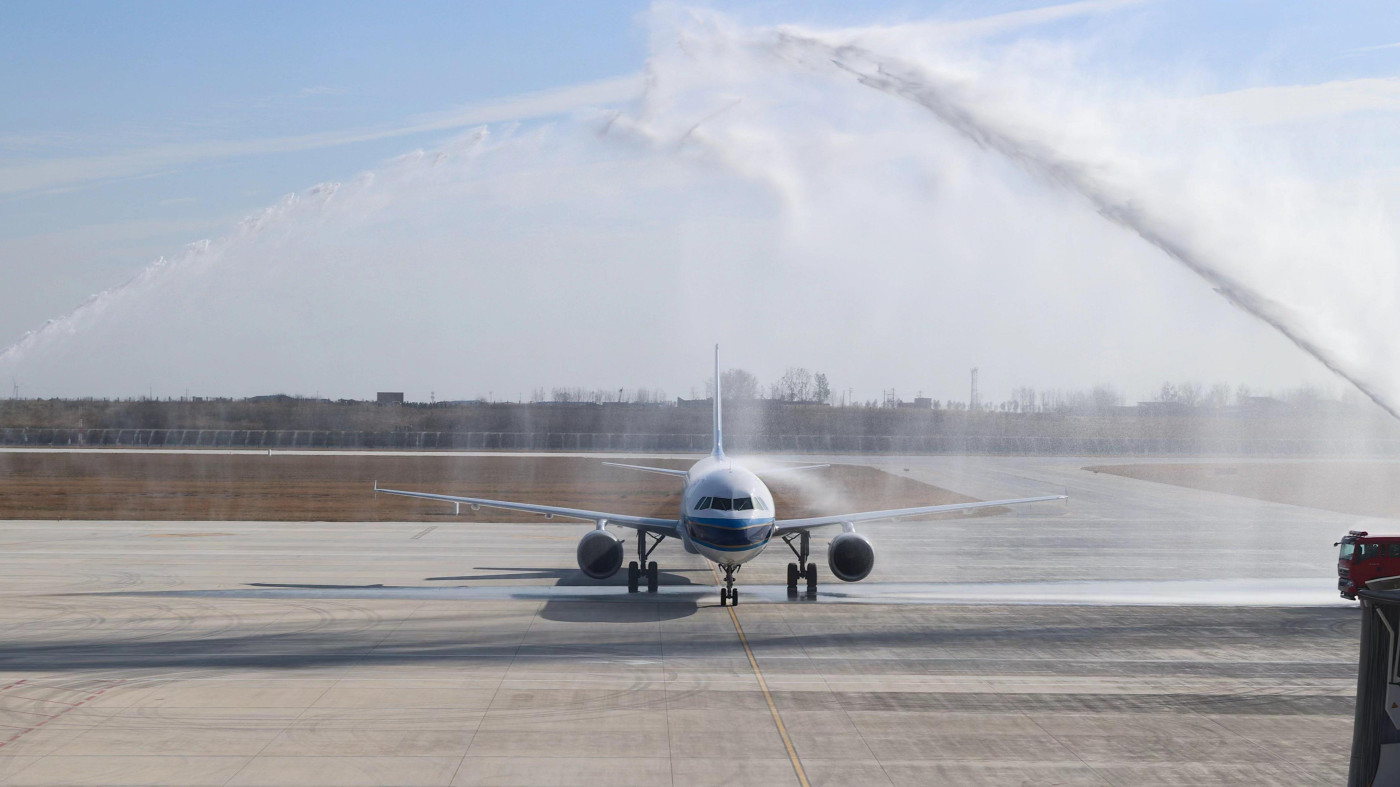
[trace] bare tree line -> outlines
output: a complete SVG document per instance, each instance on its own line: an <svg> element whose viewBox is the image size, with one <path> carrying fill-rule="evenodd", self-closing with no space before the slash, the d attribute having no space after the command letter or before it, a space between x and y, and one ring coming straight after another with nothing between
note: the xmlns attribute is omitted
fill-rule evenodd
<svg viewBox="0 0 1400 787"><path fill-rule="evenodd" d="M1192 381L1173 383L1165 381L1153 398L1154 402L1174 404L1189 408L1220 410L1229 407L1265 406L1283 404L1302 411L1316 409L1328 402L1337 403L1324 389L1311 385L1304 385L1277 392L1256 390L1242 384L1234 386L1220 381L1207 388L1202 384ZM1357 405L1356 397L1343 394L1341 405Z"/></svg>
<svg viewBox="0 0 1400 787"><path fill-rule="evenodd" d="M794 403L831 404L832 393L828 379L824 373L811 371L803 367L788 367L778 381L769 385L765 397L764 390L756 376L744 369L727 369L720 374L725 399L752 400L764 399ZM705 389L707 397L713 397L713 383L708 382Z"/></svg>
<svg viewBox="0 0 1400 787"><path fill-rule="evenodd" d="M669 401L665 389L641 387L633 389L622 388L612 389L573 387L552 387L547 393L544 387L538 387L533 390L529 402L534 403L590 403L595 404L614 403L661 404Z"/></svg>

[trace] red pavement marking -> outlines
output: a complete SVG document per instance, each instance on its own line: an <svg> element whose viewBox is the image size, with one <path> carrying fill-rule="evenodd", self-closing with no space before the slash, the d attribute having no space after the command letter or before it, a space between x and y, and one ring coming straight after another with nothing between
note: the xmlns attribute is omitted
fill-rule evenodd
<svg viewBox="0 0 1400 787"><path fill-rule="evenodd" d="M127 681L123 680L112 682L104 688L89 695L79 702L74 704L66 703L58 703L71 706L66 709L30 727L22 729L4 741L0 741L0 748L39 728L84 704ZM25 711L10 711L12 712L29 713L33 715L46 715ZM18 699L27 699L19 696ZM33 700L37 702L46 700Z"/></svg>

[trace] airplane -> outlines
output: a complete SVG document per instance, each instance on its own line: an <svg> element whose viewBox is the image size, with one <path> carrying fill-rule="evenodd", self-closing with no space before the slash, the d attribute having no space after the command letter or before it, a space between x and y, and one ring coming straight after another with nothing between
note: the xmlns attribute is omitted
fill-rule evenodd
<svg viewBox="0 0 1400 787"><path fill-rule="evenodd" d="M628 564L628 592L637 593L644 575L648 592L658 591L659 564L647 561L655 547L668 538L678 539L689 553L703 555L724 573L724 586L720 590L720 606L739 604L735 575L744 564L758 556L775 538L783 541L798 559L787 566L788 593L795 593L800 580L805 580L807 594L815 595L818 583L816 565L809 562L811 530L839 526L843 529L828 544L828 565L834 577L850 583L867 578L874 566L874 545L854 527L859 523L975 509L1068 499L1064 494L1005 500L971 502L863 512L797 519L778 519L773 496L759 476L829 467L825 464L782 467L756 474L724 454L718 344L716 344L713 413L713 448L711 454L686 470L603 462L608 466L673 476L685 483L678 519L645 517L562 507L381 488L376 480L373 492L449 502L458 508L465 503L475 511L484 506L595 522L595 529L582 536L576 552L578 566L586 576L606 580L620 570L624 555L623 540L607 528L608 524L637 531L637 560Z"/></svg>

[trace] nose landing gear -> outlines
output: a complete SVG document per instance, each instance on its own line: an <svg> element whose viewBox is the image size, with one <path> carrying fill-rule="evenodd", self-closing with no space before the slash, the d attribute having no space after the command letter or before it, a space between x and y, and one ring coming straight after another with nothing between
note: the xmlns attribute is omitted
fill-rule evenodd
<svg viewBox="0 0 1400 787"><path fill-rule="evenodd" d="M721 588L720 593L720 606L736 606L739 602L739 596L738 591L734 586L734 575L740 567L739 565L721 565L720 567L724 572L724 577L725 587Z"/></svg>
<svg viewBox="0 0 1400 787"><path fill-rule="evenodd" d="M789 563L787 567L787 589L790 597L796 597L799 580L806 579L806 594L813 597L817 592L818 583L815 563L808 562L810 555L810 533L806 530L782 536L784 542L793 552L798 559L798 563ZM794 541L798 542L798 546L794 546Z"/></svg>

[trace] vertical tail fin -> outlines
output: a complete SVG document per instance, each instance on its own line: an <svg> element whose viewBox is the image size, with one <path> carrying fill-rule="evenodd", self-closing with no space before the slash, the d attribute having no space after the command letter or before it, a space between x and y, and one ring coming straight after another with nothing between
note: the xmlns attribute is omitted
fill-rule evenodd
<svg viewBox="0 0 1400 787"><path fill-rule="evenodd" d="M714 443L712 455L718 457L724 456L722 441L722 403L721 380L719 361L719 345L715 344L714 381L714 409L713 413L714 423Z"/></svg>

